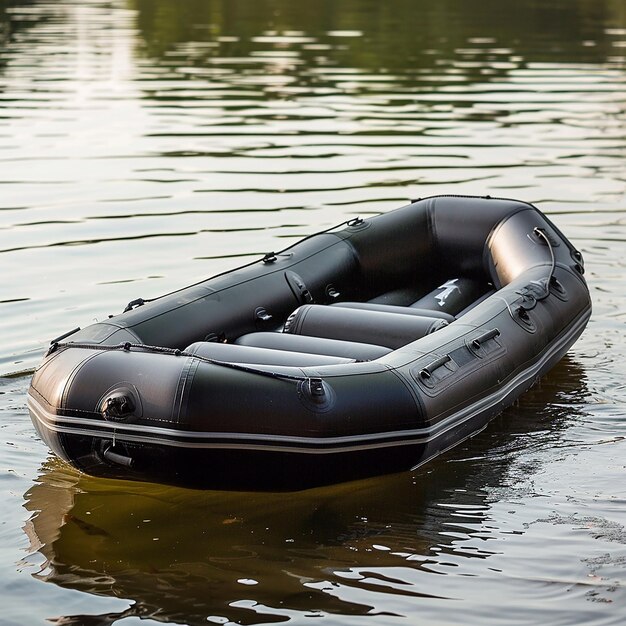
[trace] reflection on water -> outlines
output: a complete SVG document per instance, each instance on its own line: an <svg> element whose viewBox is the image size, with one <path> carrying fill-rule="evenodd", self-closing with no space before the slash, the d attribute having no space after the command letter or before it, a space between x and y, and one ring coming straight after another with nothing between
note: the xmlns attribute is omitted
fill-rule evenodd
<svg viewBox="0 0 626 626"><path fill-rule="evenodd" d="M152 297L231 267L239 260L284 247L290 240L354 216L392 209L410 198L442 193L468 193L513 196L541 203L543 209L563 216L613 209L626 188L623 165L626 47L622 0L525 0L512 7L494 0L458 2L342 0L295 3L284 0L133 0L124 1L2 2L0 54L0 232L0 253L6 281L0 299L1 327L8 342L0 357L0 372L33 367L50 337L116 311L138 296Z"/></svg>
<svg viewBox="0 0 626 626"><path fill-rule="evenodd" d="M519 488L519 480L528 485L542 463L519 463L518 451L546 450L561 439L562 431L582 418L559 402L578 403L586 397L583 371L567 357L539 389L530 393L483 434L420 471L297 493L287 497L283 494L200 492L148 484L122 483L83 476L57 460L46 461L34 486L25 495L27 509L33 514L26 526L31 552L37 551L46 558L36 578L92 594L122 597L134 602L129 609L88 623L109 623L132 615L193 625L219 620L250 624L284 621L294 616L388 614L403 615L399 608L412 599L428 600L435 606L455 597L459 589L433 573L462 578L486 569L507 533L522 531L497 524L492 515L492 493L504 499L508 488L517 500L525 495ZM64 624L86 624L84 615L65 618ZM537 415L536 409L548 402L553 408ZM480 607L470 604L467 612L480 614Z"/></svg>
<svg viewBox="0 0 626 626"><path fill-rule="evenodd" d="M204 493L84 478L53 459L34 435L24 402L28 379L0 379L0 496L7 509L0 530L0 581L5 591L0 619L11 625L63 615L58 624L158 623L303 622L319 614L343 626L363 621L491 625L547 623L621 624L626 596L626 496L623 485L626 403L624 329L626 302L626 10L623 0L466 0L462 2L415 0L253 0L0 0L0 373L33 368L50 338L123 309L132 298L155 296L219 272L350 217L387 211L412 198L441 193L492 194L537 202L584 252L595 317L567 360L478 437L417 472L286 496Z"/></svg>

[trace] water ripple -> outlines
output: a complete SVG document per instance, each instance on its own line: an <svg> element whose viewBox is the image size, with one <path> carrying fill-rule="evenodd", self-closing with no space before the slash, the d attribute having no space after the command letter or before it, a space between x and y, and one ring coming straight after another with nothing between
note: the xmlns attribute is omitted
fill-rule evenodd
<svg viewBox="0 0 626 626"><path fill-rule="evenodd" d="M25 605L42 621L72 610L74 623L154 618L178 623L295 621L322 616L346 626L359 620L457 623L460 606L467 624L575 623L618 624L626 597L623 494L626 232L626 27L620 2L520 0L505 11L494 0L453 3L347 0L316 3L172 0L76 0L17 2L0 2L0 251L2 260L0 372L32 371L50 337L120 309L131 299L157 295L212 275L351 217L385 212L413 198L445 193L506 195L538 203L583 251L594 302L593 320L569 357L479 436L417 472L292 496L194 493L153 486L129 486L89 479L50 459L31 428L24 402L28 377L0 378L1 448L0 491L9 512L0 530L2 553L0 578L15 595L2 608L7 623L23 623ZM66 587L78 590L68 610Z"/></svg>

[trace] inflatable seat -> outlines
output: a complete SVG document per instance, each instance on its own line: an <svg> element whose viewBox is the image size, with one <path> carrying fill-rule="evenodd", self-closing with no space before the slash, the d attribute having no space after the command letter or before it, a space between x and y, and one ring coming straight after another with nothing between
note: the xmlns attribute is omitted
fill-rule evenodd
<svg viewBox="0 0 626 626"><path fill-rule="evenodd" d="M300 336L292 334L273 332L256 332L241 336L235 341L236 345L306 353L312 355L320 355L347 358L359 361L367 361L379 358L389 353L391 349L380 345L333 339L317 337Z"/></svg>
<svg viewBox="0 0 626 626"><path fill-rule="evenodd" d="M456 316L471 305L488 291L488 286L483 282L473 279L462 277L449 279L437 288L411 304L411 308L443 312Z"/></svg>
<svg viewBox="0 0 626 626"><path fill-rule="evenodd" d="M301 367L338 364L353 363L356 359L335 356L331 356L289 351L280 349L272 349L214 342L199 341L192 344L186 348L185 352L213 360L244 364L287 366Z"/></svg>
<svg viewBox="0 0 626 626"><path fill-rule="evenodd" d="M408 307L416 309L423 315L432 315L436 312L445 314L453 319L470 310L477 300L489 292L490 286L483 281L465 277L459 277L447 280L430 292L425 294L414 288L397 289L379 295L363 305L376 305Z"/></svg>
<svg viewBox="0 0 626 626"><path fill-rule="evenodd" d="M340 302L330 305L334 307L356 309L369 310L383 312L409 315L426 317L443 319L449 323L455 320L454 316L446 312L426 309L416 308L412 306L402 306L381 304L370 302Z"/></svg>
<svg viewBox="0 0 626 626"><path fill-rule="evenodd" d="M381 345L391 349L396 349L448 325L447 320L434 317L394 313L382 311L307 304L300 307L289 316L284 327L284 333L314 337L344 340Z"/></svg>

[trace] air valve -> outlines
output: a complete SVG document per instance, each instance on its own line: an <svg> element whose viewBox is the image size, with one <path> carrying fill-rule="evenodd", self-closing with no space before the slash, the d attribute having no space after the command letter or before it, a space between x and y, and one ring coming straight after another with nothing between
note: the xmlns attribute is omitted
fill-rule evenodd
<svg viewBox="0 0 626 626"><path fill-rule="evenodd" d="M131 397L121 393L117 393L107 398L102 409L102 413L105 418L116 421L124 420L134 412L135 406Z"/></svg>
<svg viewBox="0 0 626 626"><path fill-rule="evenodd" d="M129 385L122 385L110 389L103 395L98 403L99 411L102 416L105 420L118 422L127 421L131 418L140 418L142 414L142 407L138 392Z"/></svg>

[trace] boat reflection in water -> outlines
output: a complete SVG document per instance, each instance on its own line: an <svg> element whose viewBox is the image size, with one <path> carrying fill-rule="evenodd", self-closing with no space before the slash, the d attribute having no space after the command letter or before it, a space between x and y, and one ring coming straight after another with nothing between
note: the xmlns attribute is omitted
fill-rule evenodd
<svg viewBox="0 0 626 626"><path fill-rule="evenodd" d="M553 447L579 418L571 409L586 398L583 369L568 356L539 384L489 426L486 431L420 470L291 494L196 491L153 484L97 479L83 475L56 459L46 461L36 484L25 494L26 508L33 513L26 529L33 553L44 555L45 563L36 577L60 586L102 596L128 599L132 604L123 612L97 616L58 617L57 624L107 624L133 615L158 621L197 624L232 621L249 624L285 621L293 617L326 613L346 615L393 614L420 609L421 599L444 600L455 592L433 573L463 574L463 567L450 571L450 559L489 559L493 547L485 538L502 532L490 505L529 477L528 454Z"/></svg>

